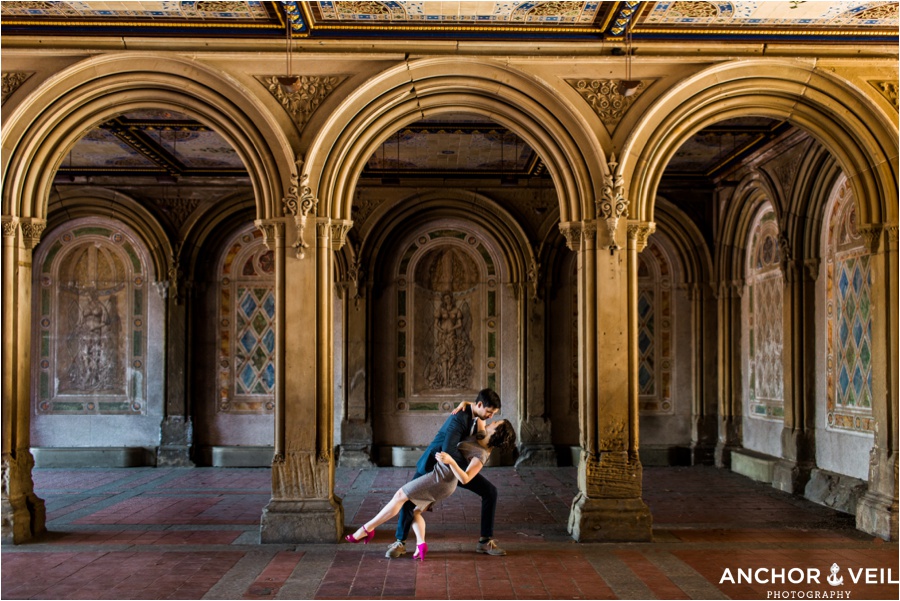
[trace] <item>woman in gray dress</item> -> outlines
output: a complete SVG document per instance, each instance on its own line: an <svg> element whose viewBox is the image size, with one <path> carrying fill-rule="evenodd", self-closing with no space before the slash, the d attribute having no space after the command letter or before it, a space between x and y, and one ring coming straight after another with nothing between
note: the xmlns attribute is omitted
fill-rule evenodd
<svg viewBox="0 0 900 601"><path fill-rule="evenodd" d="M476 422L476 435L465 439L458 444L457 448L469 464L464 471L449 453L439 452L434 455L438 463L432 471L409 482L398 490L393 497L376 516L367 522L353 534L345 537L347 541L356 543L361 542L368 543L374 536L375 528L396 515L407 500L411 501L416 505L413 515L413 528L417 541L417 549L412 557L423 561L428 548L425 539L425 522L421 512L426 510L435 502L449 497L456 489L458 482L467 483L482 469L493 449L498 448L502 450L514 447L516 440L515 431L508 420L500 420L487 425L479 418Z"/></svg>

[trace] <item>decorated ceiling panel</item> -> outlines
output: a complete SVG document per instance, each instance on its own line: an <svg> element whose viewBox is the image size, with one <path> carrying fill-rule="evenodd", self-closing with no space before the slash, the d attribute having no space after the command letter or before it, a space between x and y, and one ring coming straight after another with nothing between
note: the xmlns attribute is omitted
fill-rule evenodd
<svg viewBox="0 0 900 601"><path fill-rule="evenodd" d="M558 39L579 40L620 39L629 32L636 41L652 39L705 40L766 40L864 42L895 42L898 38L898 1L746 1L730 2L690 1L640 2L517 1L503 2L473 1L224 1L220 0L111 2L27 1L0 3L4 34L210 36L271 38L284 36L288 26L294 36L325 39L355 37L402 39L429 37L464 39Z"/></svg>

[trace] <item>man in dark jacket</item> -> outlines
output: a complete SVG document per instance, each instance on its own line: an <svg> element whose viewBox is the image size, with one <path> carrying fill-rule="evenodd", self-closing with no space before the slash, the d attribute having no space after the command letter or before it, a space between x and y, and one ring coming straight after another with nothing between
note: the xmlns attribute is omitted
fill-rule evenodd
<svg viewBox="0 0 900 601"><path fill-rule="evenodd" d="M417 470L414 479L432 471L436 463L435 454L440 451L448 453L463 467L467 463L457 449L457 444L463 439L474 434L475 418L490 419L496 413L500 411L501 401L497 393L487 388L480 391L474 402L462 410L449 416L416 465ZM466 484L459 483L460 487L478 494L482 499L481 522L481 536L476 547L476 552L492 555L505 555L506 553L493 538L493 530L497 499L497 488L487 480L481 471ZM396 533L396 541L392 543L386 553L387 558L398 558L406 552L405 544L412 522L413 511L416 506L408 500L400 511Z"/></svg>

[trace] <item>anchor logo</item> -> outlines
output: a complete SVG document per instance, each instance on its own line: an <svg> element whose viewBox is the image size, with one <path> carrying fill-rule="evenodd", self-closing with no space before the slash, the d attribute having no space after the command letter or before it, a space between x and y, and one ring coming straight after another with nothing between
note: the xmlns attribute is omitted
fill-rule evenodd
<svg viewBox="0 0 900 601"><path fill-rule="evenodd" d="M833 563L830 569L830 575L827 579L827 582L832 586L841 586L843 583L843 577L838 577L837 575L840 569L837 563Z"/></svg>

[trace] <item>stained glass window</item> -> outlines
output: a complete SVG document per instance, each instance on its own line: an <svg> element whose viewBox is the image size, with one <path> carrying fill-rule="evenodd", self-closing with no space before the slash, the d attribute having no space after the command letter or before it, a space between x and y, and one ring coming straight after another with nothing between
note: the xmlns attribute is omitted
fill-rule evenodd
<svg viewBox="0 0 900 601"><path fill-rule="evenodd" d="M659 244L651 239L646 249L639 254L638 275L638 386L640 410L642 414L674 414L674 405L671 392L672 368L672 290L670 262Z"/></svg>

